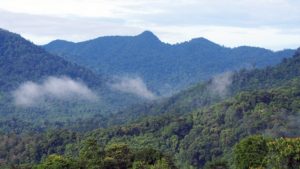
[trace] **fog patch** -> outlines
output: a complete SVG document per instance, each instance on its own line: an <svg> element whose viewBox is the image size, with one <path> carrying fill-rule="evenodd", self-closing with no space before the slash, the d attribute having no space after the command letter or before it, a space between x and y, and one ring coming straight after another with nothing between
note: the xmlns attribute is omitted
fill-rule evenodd
<svg viewBox="0 0 300 169"><path fill-rule="evenodd" d="M231 72L226 72L221 74L220 74L213 77L209 86L208 85L208 89L212 94L216 94L222 97L226 96L227 95L229 91L229 87L232 83L232 79L233 73Z"/></svg>
<svg viewBox="0 0 300 169"><path fill-rule="evenodd" d="M110 84L109 84L112 89L122 92L136 95L136 96L144 98L149 100L153 100L157 98L157 97L153 92L149 90L147 86L141 78L137 76L138 77L131 77L125 76L127 77L116 77L114 81Z"/></svg>
<svg viewBox="0 0 300 169"><path fill-rule="evenodd" d="M277 122L272 128L266 129L264 133L263 134L269 137L299 137L300 135L300 113L299 113L292 115L287 115L287 112L283 111L278 115L272 117L275 119L276 119Z"/></svg>
<svg viewBox="0 0 300 169"><path fill-rule="evenodd" d="M93 101L97 99L97 97L84 83L77 81L71 79L67 77L49 77L41 83L37 83L29 81L23 83L14 91L12 93L15 105L25 107L29 107L36 106L44 101L48 99L70 100L80 100Z"/></svg>

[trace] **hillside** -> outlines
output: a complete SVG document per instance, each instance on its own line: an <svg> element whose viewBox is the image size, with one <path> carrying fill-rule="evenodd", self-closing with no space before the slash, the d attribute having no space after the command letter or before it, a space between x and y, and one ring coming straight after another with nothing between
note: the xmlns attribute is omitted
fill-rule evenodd
<svg viewBox="0 0 300 169"><path fill-rule="evenodd" d="M142 121L127 125L108 129L100 129L93 132L90 135L95 138L104 145L115 143L125 143L135 148L139 148L149 146L162 151L166 153L173 154L180 168L186 168L191 165L197 168L202 167L209 161L219 158L223 156L229 161L232 146L241 139L249 135L262 134L273 137L290 137L299 136L297 119L299 115L300 92L299 79L295 79L287 83L281 87L274 88L267 90L254 90L250 92L243 92L238 94L234 97L204 109L200 109L182 116L177 116L173 114L169 114L156 117L152 117L144 118Z"/></svg>
<svg viewBox="0 0 300 169"><path fill-rule="evenodd" d="M0 103L1 106L0 111L1 116L0 123L5 123L11 121L25 120L25 123L33 123L33 125L51 121L63 121L89 117L96 114L106 114L123 106L137 102L141 100L125 94L113 91L105 84L109 81L102 76L94 73L90 70L74 63L69 62L58 56L50 54L40 47L35 45L18 35L1 29L0 34L0 92L1 96Z"/></svg>
<svg viewBox="0 0 300 169"><path fill-rule="evenodd" d="M78 119L71 123L60 123L60 126L74 130L84 132L99 128L132 123L133 121L137 121L141 118L144 118L166 114L172 114L175 116L179 116L214 104L231 97L240 92L264 89L280 86L287 81L300 76L300 56L298 50L292 58L286 59L276 66L270 67L263 69L245 70L229 73L225 73L215 77L208 81L194 86L171 97L156 101L152 103L142 104L138 104L122 110L119 113L107 116L101 116L97 115L92 118L82 119ZM213 89L222 87L218 81L222 82L227 80L229 80L222 90L211 90ZM11 130L15 127L20 128L13 125L6 130ZM7 126L7 122L4 122L4 126Z"/></svg>
<svg viewBox="0 0 300 169"><path fill-rule="evenodd" d="M139 151L148 148L155 150L170 157L174 160L177 167L182 168L202 168L206 165L219 160L223 161L223 165L232 165L232 148L239 140L250 135L261 134L267 137L291 137L300 136L298 122L300 106L300 80L297 78L287 82L279 87L272 88L268 90L254 90L250 92L242 92L231 98L203 109L196 110L185 115L180 116L172 114L148 117L131 124L95 130L82 135L66 130L59 130L55 132L48 132L44 134L36 134L33 138L25 134L21 136L15 135L10 135L2 136L4 140L16 140L16 141L1 145L0 149L10 149L5 153L3 153L0 157L15 164L34 163L38 163L42 157L52 154L59 154L64 155L60 158L74 158L78 160L76 164L80 164L83 149L87 151L92 149L84 148L86 146L92 146L94 151L88 152L93 154L97 150L107 151L107 147L116 146L113 152L124 155L120 156L114 156L115 160L126 158L129 150ZM88 159L93 159L100 158L99 163L92 163L93 166L100 166L107 160L100 154L95 154ZM47 163L43 161L44 165L49 165L52 163ZM82 161L83 164L89 161ZM298 142L295 146L299 147ZM109 163L112 165L116 163Z"/></svg>
<svg viewBox="0 0 300 169"><path fill-rule="evenodd" d="M150 89L159 95L167 95L185 88L200 81L207 80L214 75L227 71L238 70L242 68L250 68L255 67L260 68L277 64L284 58L292 56L294 50L286 50L275 52L263 48L249 47L245 46L234 48L227 48L214 43L204 38L197 38L190 41L172 45L161 42L152 32L146 31L136 36L118 36L100 37L95 39L77 43L70 42L61 40L57 40L43 46L47 51L58 55L70 61L81 65L108 76L127 77L133 77L137 76L143 79Z"/></svg>
<svg viewBox="0 0 300 169"><path fill-rule="evenodd" d="M135 120L139 116L148 116L168 113L177 114L184 114L195 110L218 102L235 95L236 94L243 91L249 91L261 89L268 89L274 87L279 86L292 79L300 77L300 48L295 53L292 58L285 59L277 65L261 69L246 70L246 69L238 71L220 74L205 82L196 85L175 95L151 104L138 105L124 110L117 115L116 118L123 122L129 119Z"/></svg>

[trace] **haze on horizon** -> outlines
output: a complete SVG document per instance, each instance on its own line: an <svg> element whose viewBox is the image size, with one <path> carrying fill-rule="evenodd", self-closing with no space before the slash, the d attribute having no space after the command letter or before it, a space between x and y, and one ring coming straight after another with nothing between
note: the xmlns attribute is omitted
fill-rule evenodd
<svg viewBox="0 0 300 169"><path fill-rule="evenodd" d="M133 0L124 1L120 0L38 0L0 0L0 27L10 31L18 33L37 44L45 44L56 39L62 39L77 42L95 38L100 36L117 35L137 35L145 30L149 30L153 32L163 41L169 43L176 43L186 41L198 37L203 37L225 46L232 47L244 45L264 47L269 49L278 50L286 48L295 48L299 47L300 32L300 1L294 0L240 0L242 1L228 0L221 1L215 0L141 0L137 1Z"/></svg>

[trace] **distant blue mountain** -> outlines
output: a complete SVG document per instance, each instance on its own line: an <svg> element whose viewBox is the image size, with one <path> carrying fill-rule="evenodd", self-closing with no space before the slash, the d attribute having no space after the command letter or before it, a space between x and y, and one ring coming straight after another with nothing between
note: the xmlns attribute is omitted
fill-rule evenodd
<svg viewBox="0 0 300 169"><path fill-rule="evenodd" d="M235 48L228 48L212 42L204 38L196 38L189 41L173 45L168 44L161 42L151 31L146 31L136 36L114 36L100 37L92 40L76 43L60 40L56 40L44 46L46 50L54 54L61 56L67 60L84 66L96 72L105 74L109 76L139 76L144 79L147 85L153 90L162 95L169 94L173 91L177 91L197 82L208 79L214 75L227 71L237 70L242 68L263 67L274 65L278 63L284 58L293 56L294 50L284 50L276 52L267 49L261 48L244 46Z"/></svg>

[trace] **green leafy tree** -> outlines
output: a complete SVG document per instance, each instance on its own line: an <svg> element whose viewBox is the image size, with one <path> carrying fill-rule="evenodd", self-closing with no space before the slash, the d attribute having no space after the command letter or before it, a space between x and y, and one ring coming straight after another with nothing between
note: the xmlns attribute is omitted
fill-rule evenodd
<svg viewBox="0 0 300 169"><path fill-rule="evenodd" d="M159 160L152 166L150 166L150 169L171 169L171 167L168 163L168 161L164 158L163 158Z"/></svg>
<svg viewBox="0 0 300 169"><path fill-rule="evenodd" d="M264 160L268 153L267 141L264 137L256 135L255 136L251 136L246 138L242 140L237 144L235 145L234 150L234 163L237 169L247 169L252 168L265 167L266 165L265 161Z"/></svg>
<svg viewBox="0 0 300 169"><path fill-rule="evenodd" d="M299 169L300 167L300 138L278 138L280 139L273 140L269 142L268 141L269 154L267 159L268 165L268 167L278 169Z"/></svg>
<svg viewBox="0 0 300 169"><path fill-rule="evenodd" d="M132 169L149 169L150 166L144 162L142 161L134 161L132 165Z"/></svg>
<svg viewBox="0 0 300 169"><path fill-rule="evenodd" d="M126 169L132 166L133 159L133 155L131 151L128 146L129 145L123 144L110 144L112 145L108 145L105 149L105 158L104 162L112 165L111 168L120 169Z"/></svg>
<svg viewBox="0 0 300 169"><path fill-rule="evenodd" d="M36 169L76 169L79 167L70 159L66 158L62 156L53 154L53 155L48 156L45 160L45 161L41 163L42 164L36 166Z"/></svg>
<svg viewBox="0 0 300 169"><path fill-rule="evenodd" d="M157 161L160 160L163 156L164 155L160 152L154 149L150 148L143 148L145 149L141 149L141 150L136 152L135 155L135 161L142 161L146 163L147 164L153 164Z"/></svg>
<svg viewBox="0 0 300 169"><path fill-rule="evenodd" d="M83 142L82 148L80 150L79 155L80 163L84 166L85 166L89 169L97 169L101 167L103 162L102 157L103 159L103 154L96 140L91 138L88 138L87 140Z"/></svg>

